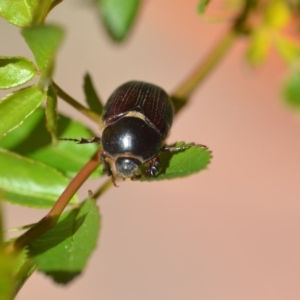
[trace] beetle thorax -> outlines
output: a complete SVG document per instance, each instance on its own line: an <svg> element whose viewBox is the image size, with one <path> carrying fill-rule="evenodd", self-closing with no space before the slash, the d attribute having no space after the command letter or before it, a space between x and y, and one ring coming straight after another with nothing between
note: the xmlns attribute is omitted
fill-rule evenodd
<svg viewBox="0 0 300 300"><path fill-rule="evenodd" d="M130 177L136 172L140 164L142 164L147 161L156 156L162 145L161 137L155 128L152 127L143 120L135 117L124 117L104 129L102 136L103 149L106 156L110 158L110 162L111 168L116 170L117 174L122 176L123 178ZM111 164L116 164L113 167Z"/></svg>

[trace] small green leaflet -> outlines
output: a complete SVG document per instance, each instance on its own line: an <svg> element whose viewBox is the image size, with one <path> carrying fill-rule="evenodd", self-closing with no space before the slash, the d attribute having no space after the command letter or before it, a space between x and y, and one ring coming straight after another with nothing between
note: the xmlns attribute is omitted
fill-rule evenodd
<svg viewBox="0 0 300 300"><path fill-rule="evenodd" d="M0 89L7 89L19 86L27 82L37 75L37 70L33 62L24 57L8 57L0 56Z"/></svg>
<svg viewBox="0 0 300 300"><path fill-rule="evenodd" d="M210 1L211 0L200 0L197 7L197 10L200 15L204 14L207 7Z"/></svg>
<svg viewBox="0 0 300 300"><path fill-rule="evenodd" d="M189 176L202 170L206 169L212 157L211 152L205 148L199 145L187 144L183 142L174 144L177 146L184 146L188 149L181 151L172 153L167 151L161 152L159 156L160 162L160 170L155 178L149 177L142 177L138 180L147 181L151 181L167 179L172 179Z"/></svg>
<svg viewBox="0 0 300 300"><path fill-rule="evenodd" d="M283 89L283 96L287 104L299 112L300 110L300 72L293 72L288 78L284 84Z"/></svg>
<svg viewBox="0 0 300 300"><path fill-rule="evenodd" d="M38 266L38 270L52 277L56 282L63 283L67 283L82 272L92 252L96 247L100 228L100 216L97 205L93 199L87 199L82 203L80 207L64 213L61 217L57 225L42 235L29 245L29 255Z"/></svg>
<svg viewBox="0 0 300 300"><path fill-rule="evenodd" d="M54 60L58 49L63 39L64 33L63 29L57 26L49 25L42 25L40 26L24 28L22 31L22 34L25 40L32 52L39 68L42 73L41 78L47 82L47 81L51 76L53 69Z"/></svg>
<svg viewBox="0 0 300 300"><path fill-rule="evenodd" d="M51 136L54 144L57 142L57 122L58 118L57 107L57 96L52 85L51 84L48 88L47 95L46 107L45 111L46 115L46 125L47 129Z"/></svg>
<svg viewBox="0 0 300 300"><path fill-rule="evenodd" d="M39 90L38 86L30 86L12 93L1 99L0 104L0 138L12 130L17 127L41 104L45 97L45 93Z"/></svg>
<svg viewBox="0 0 300 300"><path fill-rule="evenodd" d="M95 89L90 75L87 72L84 77L84 87L83 85L85 95L85 99L88 105L91 110L99 115L101 115L103 110L103 105Z"/></svg>
<svg viewBox="0 0 300 300"><path fill-rule="evenodd" d="M28 206L32 207L41 208L51 207L62 193L70 181L59 172L51 167L44 164L8 151L0 148L0 191L1 199L24 206ZM77 202L77 197L73 197L71 203Z"/></svg>
<svg viewBox="0 0 300 300"><path fill-rule="evenodd" d="M99 11L104 24L107 30L112 38L117 41L121 41L126 38L130 30L137 15L141 2L140 0L97 0Z"/></svg>

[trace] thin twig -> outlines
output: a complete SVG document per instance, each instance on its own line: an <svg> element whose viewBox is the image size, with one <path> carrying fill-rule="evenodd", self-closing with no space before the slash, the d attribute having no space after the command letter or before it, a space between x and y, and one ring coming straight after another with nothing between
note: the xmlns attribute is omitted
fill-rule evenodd
<svg viewBox="0 0 300 300"><path fill-rule="evenodd" d="M42 234L54 226L57 222L61 214L73 196L84 182L85 182L94 170L99 166L100 162L100 150L98 150L91 159L79 172L71 181L64 191L58 199L52 208L45 217L40 220L37 224L30 228L30 229L20 236L7 246L7 251L9 252L20 251Z"/></svg>
<svg viewBox="0 0 300 300"><path fill-rule="evenodd" d="M255 7L256 0L246 0L243 8L237 17L234 23L225 34L223 37L205 59L201 60L201 63L196 67L194 72L186 79L182 83L173 93L171 96L175 106L175 111L176 113L188 102L191 95L198 87L210 73L225 55L232 46L238 37L243 34L247 31L246 24L249 15Z"/></svg>
<svg viewBox="0 0 300 300"><path fill-rule="evenodd" d="M52 83L55 90L58 96L72 106L77 110L90 119L98 124L101 122L101 116L100 116L81 104L76 100L68 94L53 81Z"/></svg>
<svg viewBox="0 0 300 300"><path fill-rule="evenodd" d="M111 178L109 177L101 186L97 191L96 189L96 192L92 194L91 198L95 199L96 200L106 192L109 188L113 186L113 182Z"/></svg>
<svg viewBox="0 0 300 300"><path fill-rule="evenodd" d="M3 223L3 217L2 204L2 200L0 200L0 250L3 249L4 238Z"/></svg>
<svg viewBox="0 0 300 300"><path fill-rule="evenodd" d="M215 67L228 51L233 44L236 39L237 34L230 29L224 36L214 49L208 55L205 59L201 60L201 63L197 66L195 70L177 89L173 92L172 97L181 101L186 102L187 100L199 85Z"/></svg>
<svg viewBox="0 0 300 300"><path fill-rule="evenodd" d="M15 298L17 294L22 287L25 283L27 281L37 268L37 266L31 259L27 259L21 267L15 277L17 279L15 280L14 297L12 298Z"/></svg>

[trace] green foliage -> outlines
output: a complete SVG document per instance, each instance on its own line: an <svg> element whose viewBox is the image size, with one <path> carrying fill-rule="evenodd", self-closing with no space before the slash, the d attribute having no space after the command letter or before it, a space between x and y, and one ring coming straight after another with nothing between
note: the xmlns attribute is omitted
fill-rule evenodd
<svg viewBox="0 0 300 300"><path fill-rule="evenodd" d="M264 19L264 23L269 27L273 29L280 29L287 25L290 19L291 15L287 1L283 0L274 0L269 2L269 5L267 5L263 15Z"/></svg>
<svg viewBox="0 0 300 300"><path fill-rule="evenodd" d="M39 207L51 207L63 191L65 187L68 183L68 179L55 169L47 165L19 155L0 148L0 184L1 198L7 201L24 206ZM73 202L77 201L77 197L73 197Z"/></svg>
<svg viewBox="0 0 300 300"><path fill-rule="evenodd" d="M45 93L41 91L36 86L32 86L17 91L7 96L0 101L0 137L6 134L18 126L41 104L45 97Z"/></svg>
<svg viewBox="0 0 300 300"><path fill-rule="evenodd" d="M204 14L208 5L210 1L211 0L200 0L197 7L197 10L200 15Z"/></svg>
<svg viewBox="0 0 300 300"><path fill-rule="evenodd" d="M22 57L4 57L0 56L0 79L1 77L0 85L0 89L7 89L19 86L31 80L35 76L37 75L37 71L35 65L31 61L26 58Z"/></svg>
<svg viewBox="0 0 300 300"><path fill-rule="evenodd" d="M52 137L52 141L55 142L57 141L57 121L58 117L57 112L57 96L52 85L50 85L47 92L47 99L45 112L46 114L46 120L47 120L46 124L48 131Z"/></svg>
<svg viewBox="0 0 300 300"><path fill-rule="evenodd" d="M252 34L250 38L250 44L246 54L247 56L248 61L253 65L258 65L265 61L266 58L268 54L270 48L269 39L269 32L263 28L262 29L258 29L252 33Z"/></svg>
<svg viewBox="0 0 300 300"><path fill-rule="evenodd" d="M200 171L206 169L212 157L211 152L202 146L198 145L191 144L187 144L183 142L179 142L172 146L173 147L182 149L175 152L164 151L160 153L159 157L160 161L160 170L156 178L150 177L141 177L140 180L145 181L149 181L158 180L179 178L188 176L192 174Z"/></svg>
<svg viewBox="0 0 300 300"><path fill-rule="evenodd" d="M89 74L85 74L84 79L84 84L83 89L84 87L85 98L86 102L91 110L99 115L101 115L103 110L103 105L94 87L91 76Z"/></svg>
<svg viewBox="0 0 300 300"><path fill-rule="evenodd" d="M281 56L285 61L287 64L293 67L293 65L297 65L299 60L300 60L300 44L295 41L284 35L279 35L274 38L274 45Z"/></svg>
<svg viewBox="0 0 300 300"><path fill-rule="evenodd" d="M117 41L122 41L128 34L130 30L137 15L138 10L140 5L140 0L97 0L98 4L98 7L101 17L106 28L112 38Z"/></svg>
<svg viewBox="0 0 300 300"><path fill-rule="evenodd" d="M299 59L300 48L299 44L291 41L286 35L284 29L291 20L292 14L290 7L286 1L282 0L274 0L262 5L263 10L259 11L260 15L260 21L252 29L250 35L250 40L247 55L248 61L253 65L258 65L264 62L268 55L270 49L272 45L277 49L279 54L289 63L293 63Z"/></svg>
<svg viewBox="0 0 300 300"><path fill-rule="evenodd" d="M32 52L34 56L42 75L42 81L47 81L52 75L54 59L57 51L62 41L64 33L60 27L49 25L40 25L42 26L23 28L22 34L25 40Z"/></svg>
<svg viewBox="0 0 300 300"><path fill-rule="evenodd" d="M285 83L283 87L283 94L287 104L298 111L299 113L300 109L300 73L299 71L297 72L293 72L289 77Z"/></svg>
<svg viewBox="0 0 300 300"><path fill-rule="evenodd" d="M0 5L0 16L5 19L10 23L16 26L23 27L30 26L36 24L40 21L44 19L44 18L47 13L47 6L52 2L48 0L41 1L37 0L13 0L15 1L7 0L1 0Z"/></svg>
<svg viewBox="0 0 300 300"><path fill-rule="evenodd" d="M86 144L80 145L73 142L61 141L54 147L51 143L51 139L45 127L46 120L45 117L45 111L42 109L38 109L23 122L21 126L12 131L0 140L0 147L4 148L19 154L41 162L55 168L64 174L69 177L74 177L96 151L99 145L95 144ZM92 132L84 125L60 114L59 113L57 126L58 128L58 136L62 137L71 138L89 137L93 136ZM92 176L95 177L103 174L101 165Z"/></svg>
<svg viewBox="0 0 300 300"><path fill-rule="evenodd" d="M67 283L82 272L91 253L96 246L100 228L100 217L97 205L93 199L87 199L79 207L64 213L55 227L42 235L29 245L29 256L38 264L38 270L52 277L56 282L63 283Z"/></svg>

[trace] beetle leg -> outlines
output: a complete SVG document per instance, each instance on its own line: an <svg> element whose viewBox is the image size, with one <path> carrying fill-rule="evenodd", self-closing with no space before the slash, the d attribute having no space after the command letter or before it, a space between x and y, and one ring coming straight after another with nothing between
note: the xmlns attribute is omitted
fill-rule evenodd
<svg viewBox="0 0 300 300"><path fill-rule="evenodd" d="M112 172L108 163L106 160L106 157L104 153L102 151L101 155L101 159L103 166L104 173L105 171L108 176L112 176Z"/></svg>
<svg viewBox="0 0 300 300"><path fill-rule="evenodd" d="M156 157L150 161L150 163L149 167L147 171L151 173L149 174L153 177L156 177L156 174L159 170L160 160L159 162L159 158L158 156Z"/></svg>
<svg viewBox="0 0 300 300"><path fill-rule="evenodd" d="M115 187L119 187L116 183L116 179L114 175L112 173L111 178L112 182Z"/></svg>
<svg viewBox="0 0 300 300"><path fill-rule="evenodd" d="M190 144L186 144L182 146L167 146L160 149L160 151L164 151L175 152L183 151L187 149L195 146L199 146L206 149L209 147L206 146L201 144L189 143Z"/></svg>
<svg viewBox="0 0 300 300"><path fill-rule="evenodd" d="M93 137L91 138L82 138L78 139L66 138L60 138L59 140L73 141L79 144L93 143L97 143L101 142L101 138L99 137Z"/></svg>
<svg viewBox="0 0 300 300"><path fill-rule="evenodd" d="M105 154L102 151L101 156L101 160L103 165L103 169L105 173L109 176L111 176L112 182L115 187L118 187L116 183L116 177L114 176L112 171L111 170L109 163L107 162Z"/></svg>

